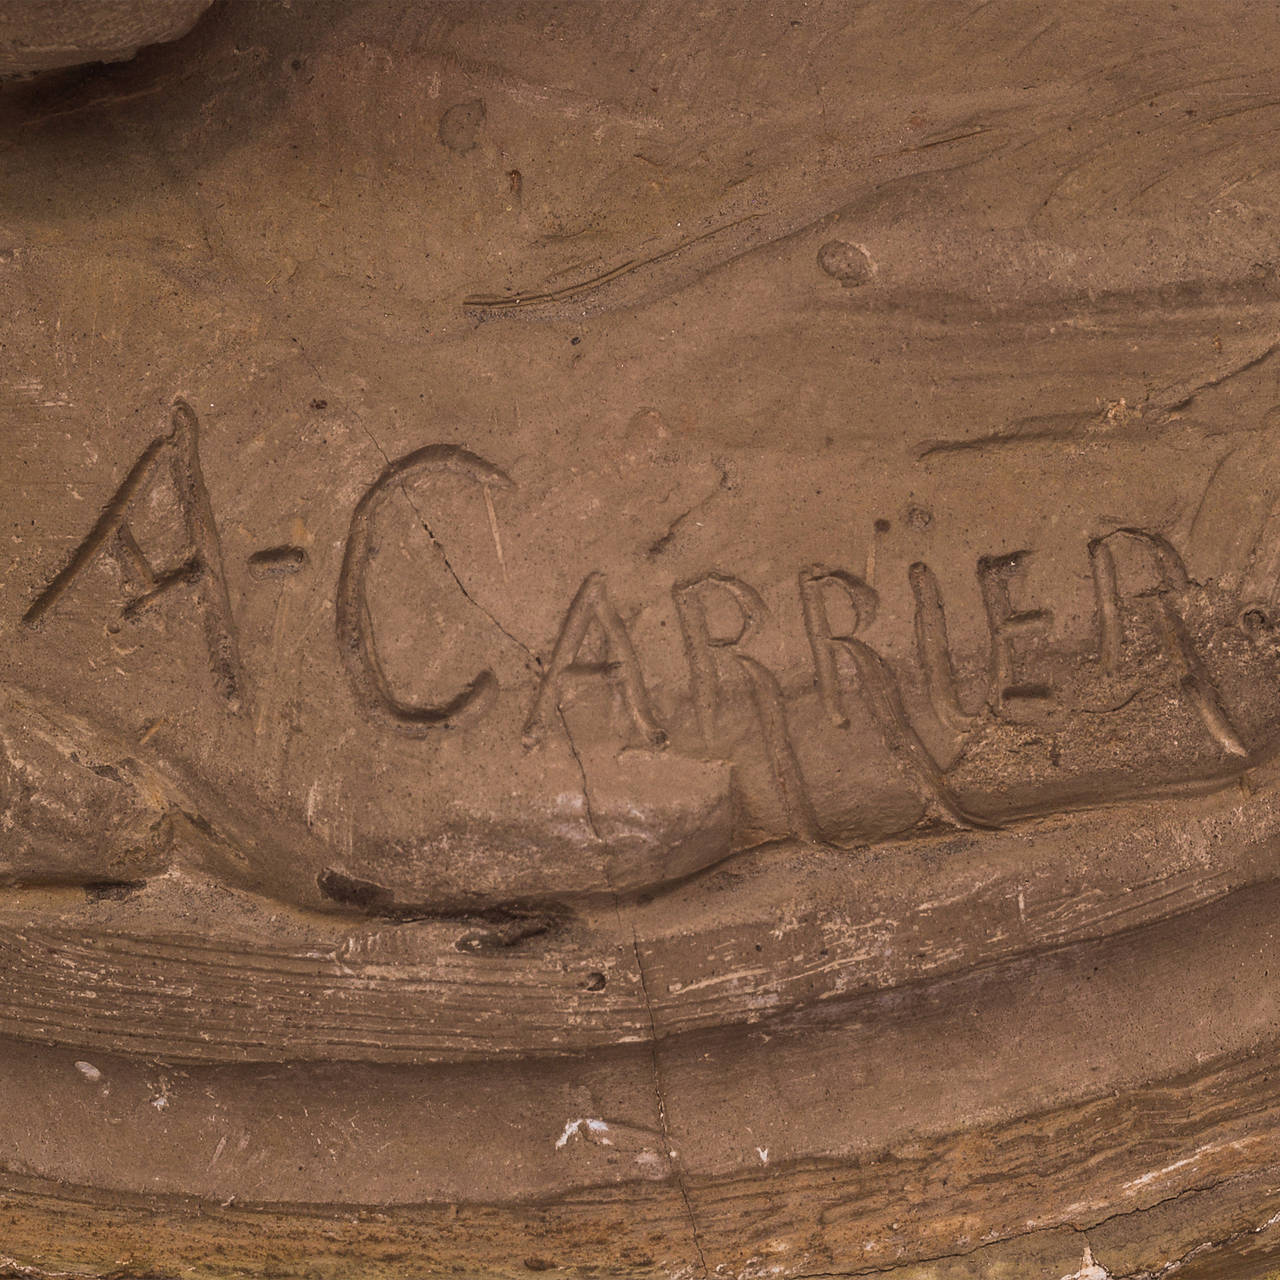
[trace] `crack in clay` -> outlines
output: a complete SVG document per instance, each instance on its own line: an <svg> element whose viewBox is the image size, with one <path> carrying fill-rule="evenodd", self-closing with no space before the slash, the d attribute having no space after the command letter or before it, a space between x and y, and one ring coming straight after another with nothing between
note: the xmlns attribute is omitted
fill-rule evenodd
<svg viewBox="0 0 1280 1280"><path fill-rule="evenodd" d="M487 607L473 596L452 564L446 551L408 489L403 478L398 481L402 494L461 594L476 609L508 640L521 650L537 671L542 672L541 658L526 644L510 632ZM382 458L388 468L392 467L392 459L363 419L357 419L361 429ZM291 339L316 377L327 391L329 384L299 339L294 335ZM486 489L486 503L490 502ZM503 564L504 575L507 567Z"/></svg>
<svg viewBox="0 0 1280 1280"><path fill-rule="evenodd" d="M542 672L541 658L526 644L510 632L494 614L469 591L422 511L407 488L405 481L402 477L397 483L409 506L457 587L466 600L485 617L501 634L522 651L536 670ZM360 427L389 467L393 461L368 426L361 420Z"/></svg>
<svg viewBox="0 0 1280 1280"><path fill-rule="evenodd" d="M708 1280L710 1273L692 1201L679 1155L673 1145L665 1098L662 1086L658 1047L658 1034L646 969L644 965L634 924L629 930L623 920L619 895L614 889L613 904L615 917L621 934L629 933L644 1009L650 1032L648 1042L653 1090L664 1155L682 1201L689 1226L691 1243L697 1255L703 1280ZM577 759L577 754L570 737L571 749Z"/></svg>
<svg viewBox="0 0 1280 1280"><path fill-rule="evenodd" d="M647 976L641 956L637 935L633 926L631 930L631 939L643 1001L651 1032L649 1042L654 1092L665 1154L688 1218L692 1243L698 1256L702 1276L706 1278L710 1274L693 1207L679 1156L672 1144L665 1099L662 1090L658 1051L658 1035L648 985ZM615 905L620 927L622 923L620 910L615 894Z"/></svg>
<svg viewBox="0 0 1280 1280"><path fill-rule="evenodd" d="M564 732L568 748L577 766L581 781L585 820L593 836L597 842L603 843L603 839L597 826L589 794L587 771L562 710L557 707L557 713Z"/></svg>

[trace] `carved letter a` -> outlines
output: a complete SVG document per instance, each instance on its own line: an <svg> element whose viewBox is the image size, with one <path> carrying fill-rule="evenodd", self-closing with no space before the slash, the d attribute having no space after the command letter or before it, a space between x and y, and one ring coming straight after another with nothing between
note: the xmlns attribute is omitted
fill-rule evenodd
<svg viewBox="0 0 1280 1280"><path fill-rule="evenodd" d="M626 628L608 596L604 574L596 572L585 578L570 607L522 733L526 747L538 746L545 738L547 729L558 712L567 687L576 679L595 678L617 683L634 724L648 745L656 747L664 745L668 737L654 716L637 657ZM598 624L608 646L604 663L582 664L576 660L593 624Z"/></svg>
<svg viewBox="0 0 1280 1280"><path fill-rule="evenodd" d="M23 623L36 631L82 571L103 555L114 558L131 592L121 611L125 618L137 617L178 587L193 589L200 604L213 678L234 712L242 709L245 685L215 524L199 461L197 416L188 404L179 398L173 406L169 433L155 438L141 454L89 532L60 571L48 583L24 614ZM162 570L153 565L139 544L129 521L136 503L149 496L163 478L161 464L166 459L187 542L176 562Z"/></svg>

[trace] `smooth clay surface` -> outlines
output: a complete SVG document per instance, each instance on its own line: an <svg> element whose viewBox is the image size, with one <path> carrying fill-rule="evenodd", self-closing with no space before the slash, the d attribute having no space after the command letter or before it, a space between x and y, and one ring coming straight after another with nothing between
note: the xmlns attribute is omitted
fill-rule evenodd
<svg viewBox="0 0 1280 1280"><path fill-rule="evenodd" d="M48 71L0 87L0 1264L28 1276L602 1276L1081 1280L1272 1276L1280 1250L1280 933L1280 255L1280 18L1271 4L1074 0L552 3L218 2L184 36L121 63Z"/></svg>

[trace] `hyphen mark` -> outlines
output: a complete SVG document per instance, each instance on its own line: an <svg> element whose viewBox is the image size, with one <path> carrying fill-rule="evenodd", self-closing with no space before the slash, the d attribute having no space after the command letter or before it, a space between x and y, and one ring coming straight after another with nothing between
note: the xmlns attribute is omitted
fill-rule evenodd
<svg viewBox="0 0 1280 1280"><path fill-rule="evenodd" d="M247 561L250 573L255 578L260 580L297 574L306 564L308 559L306 551L302 547L290 545L283 545L261 549L251 554Z"/></svg>

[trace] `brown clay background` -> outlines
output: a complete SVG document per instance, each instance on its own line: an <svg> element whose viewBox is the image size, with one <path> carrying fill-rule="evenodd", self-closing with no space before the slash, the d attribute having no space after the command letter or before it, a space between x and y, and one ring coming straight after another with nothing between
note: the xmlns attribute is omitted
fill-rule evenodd
<svg viewBox="0 0 1280 1280"><path fill-rule="evenodd" d="M1273 1276L1280 1218L1277 988L1280 492L1277 15L1272 4L1014 0L823 3L220 2L128 61L57 69L0 82L0 1264L23 1276L833 1276L1127 1280ZM124 58L133 29L83 47Z"/></svg>

